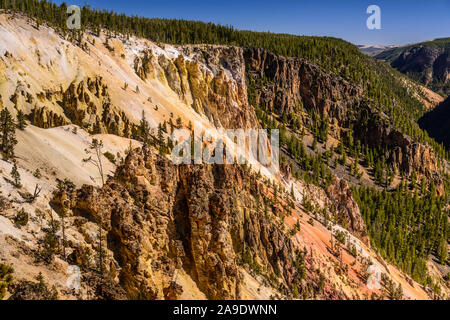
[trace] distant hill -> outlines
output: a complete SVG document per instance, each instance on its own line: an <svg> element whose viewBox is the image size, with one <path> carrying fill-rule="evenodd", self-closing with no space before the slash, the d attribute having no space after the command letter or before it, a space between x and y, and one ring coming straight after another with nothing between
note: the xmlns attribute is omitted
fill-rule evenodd
<svg viewBox="0 0 450 320"><path fill-rule="evenodd" d="M395 48L398 46L392 45L388 46L378 45L373 46L363 45L359 45L357 46L361 52L369 56L374 56L381 53L382 52L389 49Z"/></svg>
<svg viewBox="0 0 450 320"><path fill-rule="evenodd" d="M443 38L393 49L386 50L375 55L375 58L386 61L393 67L415 80L420 82L427 86L431 89L445 96L450 95L450 38Z"/></svg>
<svg viewBox="0 0 450 320"><path fill-rule="evenodd" d="M444 144L444 147L450 150L450 97L443 102L434 109L428 113L423 116L419 121L420 127L428 132L430 136L434 138L437 141Z"/></svg>

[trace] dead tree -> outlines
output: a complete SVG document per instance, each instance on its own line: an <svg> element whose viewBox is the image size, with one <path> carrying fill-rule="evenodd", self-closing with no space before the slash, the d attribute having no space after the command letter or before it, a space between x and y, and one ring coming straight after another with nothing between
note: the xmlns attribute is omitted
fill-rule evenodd
<svg viewBox="0 0 450 320"><path fill-rule="evenodd" d="M42 189L43 188L38 185L40 184L36 184L35 187L34 193L33 194L30 200L32 201L30 202L34 202L38 197Z"/></svg>
<svg viewBox="0 0 450 320"><path fill-rule="evenodd" d="M38 197L42 189L43 188L38 185L40 184L36 184L34 191L34 193L32 194L28 192L23 192L19 191L19 194L23 197L25 202L28 203L33 203Z"/></svg>
<svg viewBox="0 0 450 320"><path fill-rule="evenodd" d="M64 205L61 211L61 215L60 213L61 218L62 234L63 255L64 260L66 260L66 244L65 227L65 221L64 219L66 215L66 210L67 210Z"/></svg>
<svg viewBox="0 0 450 320"><path fill-rule="evenodd" d="M102 162L101 158L102 154L103 143L101 140L93 139L88 149L85 149L85 153L90 157L83 159L83 163L89 163L95 166L98 170L101 177L103 187L104 183L104 178ZM99 233L99 265L100 273L103 274L103 259L102 236L102 215L103 214L99 213L99 219L98 223Z"/></svg>
<svg viewBox="0 0 450 320"><path fill-rule="evenodd" d="M101 140L93 139L92 142L89 147L85 149L85 152L89 157L82 160L85 163L89 163L95 166L99 172L102 182L102 187L104 184L104 178L102 162L101 157L102 157L102 153L103 143Z"/></svg>

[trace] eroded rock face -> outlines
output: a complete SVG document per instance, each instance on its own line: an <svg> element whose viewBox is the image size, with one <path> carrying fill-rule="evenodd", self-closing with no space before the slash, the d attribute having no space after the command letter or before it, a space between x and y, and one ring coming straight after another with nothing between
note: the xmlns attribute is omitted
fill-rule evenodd
<svg viewBox="0 0 450 320"><path fill-rule="evenodd" d="M274 110L279 114L296 112L303 105L305 108L341 121L346 118L347 106L353 102L358 101L362 93L357 87L353 86L339 78L325 73L315 65L302 59L290 58L279 56L261 49L247 48L244 52L244 57L249 77L254 81L262 83L262 88L256 92L256 103Z"/></svg>
<svg viewBox="0 0 450 320"><path fill-rule="evenodd" d="M415 144L409 137L392 129L389 119L370 102L365 101L361 88L350 84L339 77L325 72L315 65L303 59L285 58L260 49L227 46L198 45L176 47L177 56L157 53L148 48L137 54L134 60L134 68L137 75L145 80L156 80L169 87L178 95L181 100L206 117L218 128L259 128L253 104L263 107L280 115L286 114L288 118L301 110L330 120L330 134L340 141L345 131L352 130L354 137L372 148L387 147L389 152L385 157L402 173L408 176L413 172L437 183L438 190L443 190L433 152L429 147ZM109 133L131 138L136 126L127 117L123 110L112 104L108 92L108 88L101 77L92 77L70 84L67 88L54 92L46 90L34 97L29 95L26 86L19 83L14 94L11 98L19 110L22 105L34 105L30 116L33 124L44 128L48 128L73 123L85 128L91 133ZM52 104L61 106L62 112L46 108L46 101L52 101ZM305 123L311 119L303 118Z"/></svg>
<svg viewBox="0 0 450 320"><path fill-rule="evenodd" d="M353 198L353 194L346 181L335 177L332 182L332 183L327 189L327 194L334 205L337 211L339 224L345 226L353 234L361 240L367 245L369 244L368 237L364 222L359 207Z"/></svg>
<svg viewBox="0 0 450 320"><path fill-rule="evenodd" d="M419 178L423 177L434 183L438 192L442 194L444 190L443 181L438 169L436 158L432 147L415 142L408 136L390 126L387 118L373 111L366 105L361 105L361 111L354 126L354 131L357 137L364 144L371 146L386 146L387 153L386 158L398 171L404 174L408 177L414 173Z"/></svg>
<svg viewBox="0 0 450 320"><path fill-rule="evenodd" d="M155 79L155 75L154 68L155 67L157 63L156 59L151 50L144 50L141 54L141 56L136 56L134 62L134 69L137 75L143 80L150 79L150 80Z"/></svg>
<svg viewBox="0 0 450 320"><path fill-rule="evenodd" d="M70 124L70 122L65 117L54 112L45 107L41 107L35 106L31 113L31 122L35 125L45 129Z"/></svg>
<svg viewBox="0 0 450 320"><path fill-rule="evenodd" d="M65 191L57 193L53 201L55 208L67 208L70 213L101 224L106 236L108 249L112 251L119 267L118 274L120 284L127 292L130 297L144 297L153 299L178 298L181 293L180 287L175 283L175 270L182 268L189 274L208 299L236 299L240 297L242 276L239 270L244 260L252 268L260 267L267 276L276 279L276 288L284 294L290 294L295 286L299 291L314 288L318 275L313 272L306 280L298 275L298 254L292 240L264 214L260 202L264 196L262 184L256 177L236 165L199 165L177 166L149 149L136 149L129 154L124 164L102 189L86 185L77 191ZM336 291L330 290L327 295L336 297ZM282 210L276 214L282 215Z"/></svg>
<svg viewBox="0 0 450 320"><path fill-rule="evenodd" d="M125 115L123 111L111 104L107 86L101 77L88 78L78 83L73 82L62 94L62 103L65 113L72 123L79 125L86 128L93 133L110 133L122 136L129 137L131 133L131 123Z"/></svg>
<svg viewBox="0 0 450 320"><path fill-rule="evenodd" d="M0 196L0 212L3 212L7 210L12 208L12 204L11 201L7 198L3 196Z"/></svg>
<svg viewBox="0 0 450 320"><path fill-rule="evenodd" d="M183 53L172 59L162 54L157 56L148 48L135 57L134 66L136 74L144 80L151 80L156 79L170 87L179 97L183 102L191 106L198 113L206 116L216 127L231 128L258 128L258 123L254 110L248 103L245 76L245 68L243 56L243 49L235 47L221 46L185 46L176 48Z"/></svg>
<svg viewBox="0 0 450 320"><path fill-rule="evenodd" d="M303 59L287 58L273 54L264 50L248 48L244 50L244 56L248 80L254 95L255 104L279 115L285 114L289 116L303 110L329 119L331 124L331 134L338 140L342 139L342 132L351 129L355 138L364 144L377 149L384 145L388 151L386 158L396 169L408 176L414 172L420 177L425 177L436 184L438 191L443 191L443 185L432 148L415 142L408 136L392 128L389 118L371 102L365 100L361 88L350 84L341 78L324 72L318 67Z"/></svg>
<svg viewBox="0 0 450 320"><path fill-rule="evenodd" d="M73 82L65 89L61 88L56 91L47 90L36 95L36 104L33 99L30 103L34 105L31 110L30 119L33 125L43 128L50 128L70 124L72 123L80 126L95 134L100 133L108 133L128 137L132 134L133 125L122 110L112 104L109 97L108 88L101 77L88 77L80 82ZM58 105L63 109L59 112L49 109L46 105L47 101ZM19 91L16 105L17 106L29 93Z"/></svg>

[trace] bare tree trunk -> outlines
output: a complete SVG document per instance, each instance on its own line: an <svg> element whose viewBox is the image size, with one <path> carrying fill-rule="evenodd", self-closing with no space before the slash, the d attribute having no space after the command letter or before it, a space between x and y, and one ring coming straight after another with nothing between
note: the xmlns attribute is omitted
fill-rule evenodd
<svg viewBox="0 0 450 320"><path fill-rule="evenodd" d="M104 184L104 179L102 163L101 158L101 150L99 147L96 151L96 153L98 161L98 168L101 176L102 182L102 187Z"/></svg>
<svg viewBox="0 0 450 320"><path fill-rule="evenodd" d="M65 213L65 208L63 211L62 218L62 232L63 240L62 238L63 246L63 255L65 261L66 259L66 246L65 229L65 219L64 221Z"/></svg>
<svg viewBox="0 0 450 320"><path fill-rule="evenodd" d="M100 218L99 227L99 265L100 273L103 277L103 254L102 237L102 218Z"/></svg>

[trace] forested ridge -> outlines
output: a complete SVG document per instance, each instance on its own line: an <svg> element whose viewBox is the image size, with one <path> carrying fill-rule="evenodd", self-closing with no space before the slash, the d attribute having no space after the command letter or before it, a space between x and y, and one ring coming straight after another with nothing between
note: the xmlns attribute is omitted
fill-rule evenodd
<svg viewBox="0 0 450 320"><path fill-rule="evenodd" d="M432 287L434 291L439 293L439 288L427 272L427 261L431 254L443 265L447 264L448 218L447 197L438 197L434 189L426 190L425 186L411 186L404 180L399 187L393 192L364 187L354 188L353 192L367 226L371 244L378 249L382 257L393 263L410 275L418 282ZM411 191L411 187L416 191Z"/></svg>

